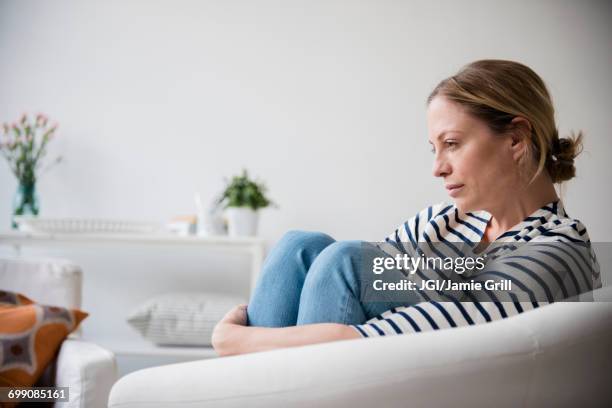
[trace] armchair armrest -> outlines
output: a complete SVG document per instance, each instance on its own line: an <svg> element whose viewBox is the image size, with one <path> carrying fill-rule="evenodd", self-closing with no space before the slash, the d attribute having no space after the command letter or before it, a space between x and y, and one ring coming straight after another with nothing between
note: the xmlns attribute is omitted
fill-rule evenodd
<svg viewBox="0 0 612 408"><path fill-rule="evenodd" d="M121 378L112 389L109 401L109 408L122 408L253 407L356 407L455 406L488 407L493 400L498 407L576 406L585 403L604 406L612 400L606 379L612 367L612 354L609 345L612 340L612 303L558 303L492 323L409 335L350 340L163 366L140 370Z"/></svg>
<svg viewBox="0 0 612 408"><path fill-rule="evenodd" d="M115 358L113 353L95 344L77 339L67 339L62 343L57 359L56 386L61 387L69 387L69 402L63 403L56 403L56 407L67 408L106 408L110 390L117 377L117 371Z"/></svg>

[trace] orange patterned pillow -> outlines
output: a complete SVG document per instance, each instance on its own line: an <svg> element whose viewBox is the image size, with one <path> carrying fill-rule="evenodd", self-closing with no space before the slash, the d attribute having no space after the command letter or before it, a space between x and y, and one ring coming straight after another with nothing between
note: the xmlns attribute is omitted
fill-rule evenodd
<svg viewBox="0 0 612 408"><path fill-rule="evenodd" d="M53 360L63 341L78 325L89 314L79 310L37 304L23 295L0 290L0 386L5 387L32 386L38 379L48 364Z"/></svg>

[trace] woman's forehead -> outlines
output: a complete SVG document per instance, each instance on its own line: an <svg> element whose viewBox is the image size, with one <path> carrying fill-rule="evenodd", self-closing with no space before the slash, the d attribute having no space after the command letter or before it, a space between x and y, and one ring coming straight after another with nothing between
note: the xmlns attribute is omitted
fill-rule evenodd
<svg viewBox="0 0 612 408"><path fill-rule="evenodd" d="M452 132L466 132L476 125L477 120L470 115L465 109L458 104L447 100L444 98L435 97L430 104L428 108L427 117L430 141L434 141L445 134Z"/></svg>
<svg viewBox="0 0 612 408"><path fill-rule="evenodd" d="M470 117L470 116L466 108L456 102L452 101L445 97L441 96L436 96L431 102L428 107L428 116L433 116L439 119L448 118L461 118Z"/></svg>

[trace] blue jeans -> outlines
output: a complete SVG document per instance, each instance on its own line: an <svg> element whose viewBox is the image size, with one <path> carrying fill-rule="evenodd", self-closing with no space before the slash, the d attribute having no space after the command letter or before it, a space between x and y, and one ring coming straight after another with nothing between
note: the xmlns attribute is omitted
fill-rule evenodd
<svg viewBox="0 0 612 408"><path fill-rule="evenodd" d="M364 250L377 252L376 255L387 256L375 246L365 244L360 241L336 241L328 235L319 232L289 231L273 248L265 260L258 282L247 308L248 325L263 327L283 327L316 323L331 322L345 324L361 324L392 308L414 303L384 301L374 302L360 302L362 291L367 290L363 285L358 272Z"/></svg>

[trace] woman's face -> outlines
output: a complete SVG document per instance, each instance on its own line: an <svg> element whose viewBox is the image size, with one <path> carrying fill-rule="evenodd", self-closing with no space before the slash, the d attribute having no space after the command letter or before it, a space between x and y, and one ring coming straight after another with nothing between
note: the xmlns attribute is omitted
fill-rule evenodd
<svg viewBox="0 0 612 408"><path fill-rule="evenodd" d="M481 120L471 115L460 105L442 96L436 96L428 106L427 116L429 139L434 153L433 176L443 178L447 193L451 196L459 209L465 212L497 208L512 197L512 193L518 186L518 175L516 162L513 158L513 144L511 136L496 134Z"/></svg>

